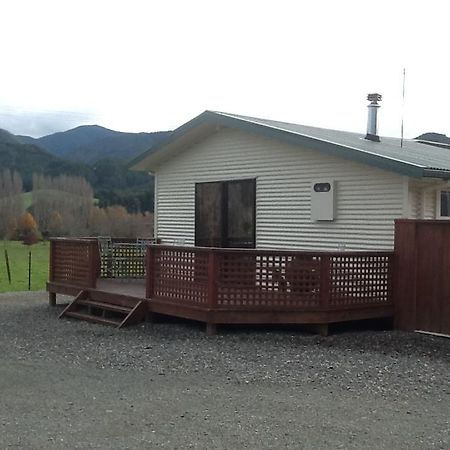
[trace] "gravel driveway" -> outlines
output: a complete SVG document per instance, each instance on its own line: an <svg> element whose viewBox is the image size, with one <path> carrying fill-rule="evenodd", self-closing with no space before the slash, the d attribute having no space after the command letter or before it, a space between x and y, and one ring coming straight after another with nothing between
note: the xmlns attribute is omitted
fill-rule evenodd
<svg viewBox="0 0 450 450"><path fill-rule="evenodd" d="M388 331L341 332L325 338L291 330L227 328L215 337L207 337L201 327L191 323L169 323L147 324L119 331L108 327L56 318L62 307L49 308L46 293L0 294L0 395L0 448L41 449L139 449L143 448L256 449L290 448L295 449L450 449L450 339Z"/></svg>

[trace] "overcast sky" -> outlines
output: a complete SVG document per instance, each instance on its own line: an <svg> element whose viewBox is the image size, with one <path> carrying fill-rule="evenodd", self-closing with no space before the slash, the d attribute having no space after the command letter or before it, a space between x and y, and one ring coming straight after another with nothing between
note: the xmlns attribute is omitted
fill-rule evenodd
<svg viewBox="0 0 450 450"><path fill-rule="evenodd" d="M366 94L377 91L383 95L379 129L380 135L399 136L402 111L402 70L406 67L405 137L413 137L426 131L450 134L448 107L450 100L449 14L445 1L336 1L230 0L224 1L52 0L2 0L0 36L0 126L14 133L38 136L84 124L94 123L121 131L152 131L173 129L207 109L223 111L328 128L365 132L367 119Z"/></svg>

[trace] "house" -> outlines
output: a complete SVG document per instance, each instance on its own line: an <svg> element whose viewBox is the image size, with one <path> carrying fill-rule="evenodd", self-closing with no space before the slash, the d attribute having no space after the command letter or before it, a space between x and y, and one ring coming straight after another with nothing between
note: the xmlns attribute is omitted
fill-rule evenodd
<svg viewBox="0 0 450 450"><path fill-rule="evenodd" d="M376 114L380 97L369 97L369 126L367 134L331 130L219 112L206 111L177 129L163 142L134 161L132 168L152 172L155 177L155 236L164 244L182 243L189 246L237 247L263 249L320 250L388 250L394 247L394 220L400 218L425 219L450 218L450 153L448 149L426 145L412 141L377 136Z"/></svg>
<svg viewBox="0 0 450 450"><path fill-rule="evenodd" d="M161 244L147 246L141 272L145 279L119 283L102 268L97 239L52 239L50 255L49 302L55 305L57 293L77 296L63 313L69 317L122 326L161 314L205 322L207 333L214 333L217 325L239 323L310 324L326 335L329 324L362 319L393 318L399 328L448 333L448 251L450 221L409 219L450 219L450 151L445 148L377 136L378 94L370 94L368 133L361 134L329 130L224 113L207 111L174 131L167 139L132 163L133 169L149 171L155 175L155 236ZM120 254L120 271L126 274L136 274L136 258L128 251ZM117 244L119 250L137 244Z"/></svg>

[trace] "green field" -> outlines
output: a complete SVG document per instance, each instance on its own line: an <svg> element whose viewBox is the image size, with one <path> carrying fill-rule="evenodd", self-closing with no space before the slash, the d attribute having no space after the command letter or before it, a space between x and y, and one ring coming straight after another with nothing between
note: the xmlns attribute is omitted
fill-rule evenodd
<svg viewBox="0 0 450 450"><path fill-rule="evenodd" d="M23 291L28 290L28 263L29 253L31 250L32 258L31 285L31 290L45 290L45 283L48 278L49 254L49 242L44 242L29 246L24 245L20 242L14 241L3 241L0 245L0 292L19 291ZM9 284L6 265L5 254L5 248L8 252L11 274L11 284Z"/></svg>

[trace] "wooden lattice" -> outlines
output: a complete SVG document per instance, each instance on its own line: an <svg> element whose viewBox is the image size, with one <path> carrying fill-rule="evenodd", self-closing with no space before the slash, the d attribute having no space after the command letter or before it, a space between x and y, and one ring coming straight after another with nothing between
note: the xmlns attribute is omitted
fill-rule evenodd
<svg viewBox="0 0 450 450"><path fill-rule="evenodd" d="M50 281L58 283L67 284L85 287L91 287L95 286L98 257L97 245L96 241L85 239L56 239L51 241L50 264Z"/></svg>
<svg viewBox="0 0 450 450"><path fill-rule="evenodd" d="M351 306L364 305L378 303L387 303L391 301L391 261L392 255L388 254L363 254L359 255L355 254L348 255L344 254L336 255L331 256L330 273L331 277L330 298L330 305L341 306Z"/></svg>
<svg viewBox="0 0 450 450"><path fill-rule="evenodd" d="M111 253L111 277L116 278L145 278L145 246L137 243L113 243Z"/></svg>
<svg viewBox="0 0 450 450"><path fill-rule="evenodd" d="M270 254L266 252L259 254L256 250L248 253L219 253L218 287L218 293L217 306L222 307L255 308L284 308L312 307L319 304L320 296L320 257L308 255Z"/></svg>
<svg viewBox="0 0 450 450"><path fill-rule="evenodd" d="M206 305L208 300L208 252L196 249L166 248L158 248L157 246L152 248L152 258L151 269L153 297L183 304Z"/></svg>
<svg viewBox="0 0 450 450"><path fill-rule="evenodd" d="M231 250L152 246L150 293L152 297L184 305L188 304L223 310L324 311L341 307L346 308L387 304L391 302L391 262L392 254L376 252L368 253L318 253L275 251L241 250Z"/></svg>

